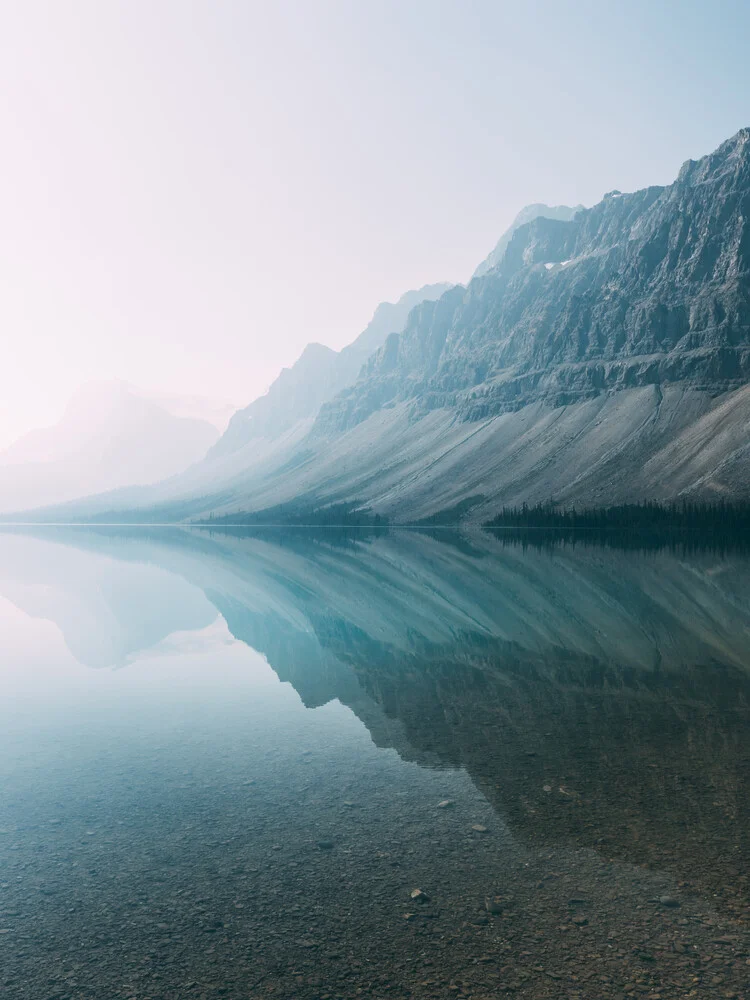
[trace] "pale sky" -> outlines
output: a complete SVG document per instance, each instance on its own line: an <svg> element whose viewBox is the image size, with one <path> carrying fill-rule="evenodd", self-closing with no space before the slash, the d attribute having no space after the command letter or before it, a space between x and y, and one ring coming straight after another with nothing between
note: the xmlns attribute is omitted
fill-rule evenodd
<svg viewBox="0 0 750 1000"><path fill-rule="evenodd" d="M593 204L607 191L670 182L685 159L705 154L750 121L750 5L742 2L511 2L480 0L0 0L0 446L28 428L57 420L69 395L85 380L120 378L152 390L201 394L245 405L313 340L341 348L365 326L376 304L431 281L465 281L521 207L531 202Z"/></svg>

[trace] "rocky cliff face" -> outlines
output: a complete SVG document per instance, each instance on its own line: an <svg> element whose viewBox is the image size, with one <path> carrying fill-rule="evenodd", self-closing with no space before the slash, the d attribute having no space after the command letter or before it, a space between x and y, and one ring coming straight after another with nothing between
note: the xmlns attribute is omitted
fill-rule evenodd
<svg viewBox="0 0 750 1000"><path fill-rule="evenodd" d="M497 264L465 287L432 290L409 312L401 333L387 331L397 320L387 314L343 353L313 347L267 394L238 415L211 460L158 487L40 512L38 519L73 520L94 517L161 521L266 511L294 503L308 509L341 503L363 505L401 524L459 508L475 521L493 516L502 505L553 501L589 505L681 498L750 498L750 129L744 129L709 156L685 164L673 184L626 194L614 191L569 219L538 216L513 231ZM355 375L365 354L380 340L382 344Z"/></svg>
<svg viewBox="0 0 750 1000"><path fill-rule="evenodd" d="M238 450L257 438L277 438L301 420L315 416L321 405L355 381L363 364L369 356L381 346L389 334L401 332L411 310L421 302L437 299L451 287L446 283L438 283L407 292L395 303L381 303L377 308L370 323L354 342L338 352L318 343L309 344L291 368L283 369L266 394L235 414L226 432L209 454L209 459L220 458Z"/></svg>
<svg viewBox="0 0 750 1000"><path fill-rule="evenodd" d="M716 394L744 385L750 374L750 129L744 129L700 162L686 162L674 184L628 194L612 193L591 209L579 211L570 222L540 217L514 231L501 260L491 272L414 311L402 336L390 338L368 363L357 384L322 410L318 429L327 433L349 429L382 406L409 399L420 413L450 406L462 420L479 420L541 401L554 407L587 400L618 389L681 383Z"/></svg>
<svg viewBox="0 0 750 1000"><path fill-rule="evenodd" d="M496 267L502 260L513 233L522 226L540 217L565 221L571 220L577 212L583 210L584 206L580 205L574 207L564 206L551 206L541 203L536 203L527 206L518 213L510 227L501 237L489 255L477 267L472 277L480 277Z"/></svg>

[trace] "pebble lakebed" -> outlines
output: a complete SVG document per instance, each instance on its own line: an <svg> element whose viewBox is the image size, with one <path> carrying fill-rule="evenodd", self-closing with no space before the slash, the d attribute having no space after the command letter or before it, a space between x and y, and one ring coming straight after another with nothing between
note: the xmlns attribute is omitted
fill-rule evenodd
<svg viewBox="0 0 750 1000"><path fill-rule="evenodd" d="M70 788L67 799L35 796L36 811L25 810L23 825L2 825L0 842L0 995L11 1000L166 1000L271 997L336 1000L353 997L577 998L581 1000L698 997L744 1000L750 975L748 879L734 857L725 874L703 870L700 856L682 878L648 867L639 867L589 848L551 847L516 840L462 770L428 770L372 748L353 755L345 744L255 752L249 774L248 749L240 739L231 750L208 752L202 764L181 770L178 759L146 747L114 774L106 768ZM561 810L574 808L552 783Z"/></svg>

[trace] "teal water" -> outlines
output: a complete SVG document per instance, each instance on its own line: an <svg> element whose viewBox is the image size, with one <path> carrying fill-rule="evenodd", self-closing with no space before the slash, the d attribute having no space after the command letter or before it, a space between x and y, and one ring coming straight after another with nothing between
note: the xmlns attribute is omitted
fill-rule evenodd
<svg viewBox="0 0 750 1000"><path fill-rule="evenodd" d="M600 549L594 545L524 546L488 533L271 531L71 528L0 532L0 996L14 1000L411 997L745 997L749 973L750 558L730 553Z"/></svg>

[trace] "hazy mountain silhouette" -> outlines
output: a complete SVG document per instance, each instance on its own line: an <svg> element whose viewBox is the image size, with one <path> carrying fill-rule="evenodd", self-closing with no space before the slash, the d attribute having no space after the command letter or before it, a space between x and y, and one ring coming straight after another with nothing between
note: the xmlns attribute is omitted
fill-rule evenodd
<svg viewBox="0 0 750 1000"><path fill-rule="evenodd" d="M72 397L61 420L56 426L30 431L0 453L0 510L11 511L65 500L122 486L150 483L179 472L204 457L207 450L217 439L228 417L225 408L203 400L171 396L156 400L125 383L116 381L86 384ZM189 415L200 412L213 414L216 423Z"/></svg>
<svg viewBox="0 0 750 1000"><path fill-rule="evenodd" d="M303 430L308 430L321 405L354 381L367 358L382 345L388 335L403 329L411 309L420 303L437 299L451 286L444 282L407 292L395 303L381 303L364 331L349 345L338 352L318 343L308 344L294 366L283 370L265 394L234 415L226 432L210 452L209 460L226 456L262 439L275 440L301 424Z"/></svg>
<svg viewBox="0 0 750 1000"><path fill-rule="evenodd" d="M505 505L554 501L590 506L655 499L750 499L750 454L745 431L750 415L750 131L743 129L708 156L686 163L673 184L625 194L613 190L592 208L577 210L570 220L538 216L516 228L484 274L412 309L402 333L391 333L363 366L356 380L329 399L337 379L329 377L337 354L311 348L270 394L236 417L211 460L153 488L100 499L37 515L88 518L116 511L118 519L188 519L295 507L309 510L336 503L363 506L394 521L408 523L458 508L479 521ZM274 429L254 437L254 426Z"/></svg>

